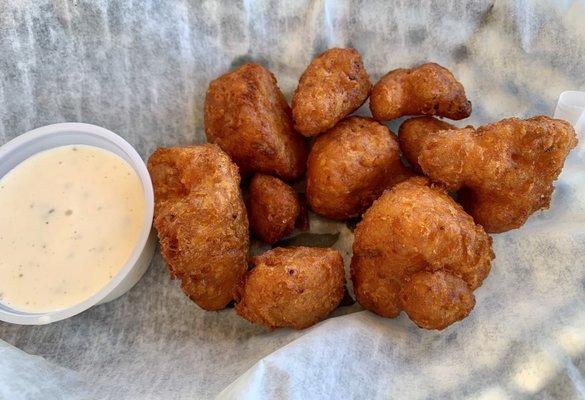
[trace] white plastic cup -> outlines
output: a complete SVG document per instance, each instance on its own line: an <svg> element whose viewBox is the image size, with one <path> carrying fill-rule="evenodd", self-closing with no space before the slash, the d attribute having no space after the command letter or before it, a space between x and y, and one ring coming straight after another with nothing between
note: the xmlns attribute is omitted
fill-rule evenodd
<svg viewBox="0 0 585 400"><path fill-rule="evenodd" d="M554 118L565 120L575 126L584 119L585 105L585 92L577 91L565 91L560 94L556 109L555 108Z"/></svg>
<svg viewBox="0 0 585 400"><path fill-rule="evenodd" d="M585 139L585 92L579 91L566 91L561 93L554 114L554 118L562 119L570 123L575 129L579 143L577 149L569 155L565 163L567 165L571 165L585 156L585 148L582 144Z"/></svg>
<svg viewBox="0 0 585 400"><path fill-rule="evenodd" d="M554 118L565 120L573 125L581 140L585 126L585 92L577 91L565 91L560 94L556 109L555 108Z"/></svg>
<svg viewBox="0 0 585 400"><path fill-rule="evenodd" d="M101 290L82 302L71 307L54 311L39 313L33 313L16 310L0 303L0 320L10 323L28 325L41 325L65 319L78 314L96 305L111 301L123 295L135 285L147 270L154 253L156 245L156 236L152 229L152 223L154 208L154 197L152 183L146 165L133 147L121 137L106 129L93 125L81 123L62 123L42 127L28 132L19 136L0 147L0 179L20 163L33 155L42 151L61 146L78 144L98 147L114 153L126 161L135 170L141 181L145 199L145 209L144 220L139 238L128 260L115 276Z"/></svg>

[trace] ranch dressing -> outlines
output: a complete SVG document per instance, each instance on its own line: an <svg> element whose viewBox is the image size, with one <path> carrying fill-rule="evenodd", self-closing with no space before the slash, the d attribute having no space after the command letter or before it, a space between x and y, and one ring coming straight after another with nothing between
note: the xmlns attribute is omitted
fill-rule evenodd
<svg viewBox="0 0 585 400"><path fill-rule="evenodd" d="M83 301L99 291L116 275L128 259L139 238L145 211L145 201L141 181L133 168L117 155L96 147L84 145L72 145L54 148L37 154L24 161L0 179L0 302L12 308L27 312L44 312L67 308Z"/></svg>

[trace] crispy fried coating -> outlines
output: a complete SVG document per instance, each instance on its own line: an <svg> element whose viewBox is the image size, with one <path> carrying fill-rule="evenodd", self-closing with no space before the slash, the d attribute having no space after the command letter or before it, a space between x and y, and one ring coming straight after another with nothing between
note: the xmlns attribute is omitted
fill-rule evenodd
<svg viewBox="0 0 585 400"><path fill-rule="evenodd" d="M300 329L306 328L322 320L337 307L343 297L345 281L343 259L337 250L326 248L291 247L289 248L276 248L253 258L254 268L247 274L238 291L236 310L239 315L252 322L270 329L285 327Z"/></svg>
<svg viewBox="0 0 585 400"><path fill-rule="evenodd" d="M398 136L399 146L402 153L414 170L418 172L422 172L418 163L418 156L421 151L421 139L426 136L442 130L456 129L455 126L435 118L426 116L417 117L411 118L402 123L399 129Z"/></svg>
<svg viewBox="0 0 585 400"><path fill-rule="evenodd" d="M415 273L404 283L399 294L400 301L406 313L418 326L428 329L435 329L442 330L454 322L465 318L475 306L475 297L465 281L457 276L443 270L433 271L423 271Z"/></svg>
<svg viewBox="0 0 585 400"><path fill-rule="evenodd" d="M221 76L210 83L206 96L204 110L205 130L208 141L219 145L240 168L242 174L247 175L254 171L278 176L286 180L298 179L305 171L307 151L303 137L293 130L291 110L278 86L274 75L258 64L246 64L233 71Z"/></svg>
<svg viewBox="0 0 585 400"><path fill-rule="evenodd" d="M347 48L332 48L318 55L309 65L301 77L299 83L292 100L292 110L296 130L306 136L314 136L331 128L339 121L360 107L366 100L370 92L371 84L360 55L355 49Z"/></svg>
<svg viewBox="0 0 585 400"><path fill-rule="evenodd" d="M407 115L435 115L455 120L459 120L468 117L471 113L471 103L467 100L463 85L457 81L449 70L435 63L427 63L411 69L397 69L389 72L380 79L373 87L370 100L370 108L375 120L391 120Z"/></svg>
<svg viewBox="0 0 585 400"><path fill-rule="evenodd" d="M148 162L148 167L153 183L155 195L155 210L154 225L158 233L162 253L172 277L181 279L183 291L202 308L208 310L218 310L223 308L232 300L235 288L246 272L249 247L248 221L242 196L239 188L240 180L237 167L217 145L206 144L201 146L160 148L153 153Z"/></svg>
<svg viewBox="0 0 585 400"><path fill-rule="evenodd" d="M473 290L479 287L490 271L490 264L494 256L491 246L491 239L456 202L441 189L430 186L427 178L415 177L399 184L387 191L367 210L355 231L351 272L354 289L358 302L365 308L380 315L393 318L404 310L418 326L428 329L442 329L468 315L474 305Z"/></svg>
<svg viewBox="0 0 585 400"><path fill-rule="evenodd" d="M294 230L297 219L301 211L301 207L298 196L294 190L280 179L268 175L256 174L251 181L249 189L248 209L250 226L253 233L265 242L271 244L283 238L289 234Z"/></svg>
<svg viewBox="0 0 585 400"><path fill-rule="evenodd" d="M313 211L326 217L341 220L361 215L384 190L413 175L401 162L397 140L387 127L369 118L353 116L345 119L328 131L317 138L311 150L308 161L306 190L308 202Z"/></svg>
<svg viewBox="0 0 585 400"><path fill-rule="evenodd" d="M420 138L418 162L424 173L432 180L454 191L459 190L459 199L466 211L474 217L475 221L483 226L487 232L502 232L521 227L532 213L540 209L548 208L554 187L553 182L559 175L569 151L576 146L577 142L575 131L569 123L543 116L538 116L525 120L513 118L507 119L475 129L471 127L442 131Z"/></svg>

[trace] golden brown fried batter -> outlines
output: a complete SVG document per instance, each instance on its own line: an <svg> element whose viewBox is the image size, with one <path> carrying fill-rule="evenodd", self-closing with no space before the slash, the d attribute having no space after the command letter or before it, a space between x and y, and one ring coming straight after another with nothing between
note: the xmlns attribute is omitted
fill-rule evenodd
<svg viewBox="0 0 585 400"><path fill-rule="evenodd" d="M355 294L359 303L365 308L385 317L396 317L403 309L418 326L428 329L442 329L468 315L474 305L473 290L479 287L490 271L490 263L494 256L491 247L491 239L456 202L440 189L429 186L427 178L415 177L399 184L384 193L366 212L355 230L351 271Z"/></svg>
<svg viewBox="0 0 585 400"><path fill-rule="evenodd" d="M248 211L250 220L250 227L253 233L259 237L264 242L271 244L283 238L289 234L294 230L297 219L301 211L301 207L298 196L294 190L288 185L276 177L260 174L256 174L251 181L249 189Z"/></svg>
<svg viewBox="0 0 585 400"><path fill-rule="evenodd" d="M285 327L300 329L307 328L323 319L337 307L343 296L345 282L343 260L338 251L326 248L293 247L289 248L276 248L252 259L255 266L246 276L238 292L236 310L239 315L248 320L270 329Z"/></svg>
<svg viewBox="0 0 585 400"><path fill-rule="evenodd" d="M313 60L302 75L292 100L292 110L295 123L295 128L305 136L314 136L331 128L339 121L360 107L366 100L370 92L371 85L360 55L355 49L332 48L322 53Z"/></svg>
<svg viewBox="0 0 585 400"><path fill-rule="evenodd" d="M418 163L418 157L421 151L421 138L442 130L456 129L456 127L450 124L432 117L423 116L411 118L402 123L399 129L398 138L400 150L404 156L416 172L422 172Z"/></svg>
<svg viewBox="0 0 585 400"><path fill-rule="evenodd" d="M399 295L400 301L409 317L419 326L428 329L443 329L456 321L464 319L475 306L475 297L465 281L457 276L443 270L431 271L423 271L415 273L403 284Z"/></svg>
<svg viewBox="0 0 585 400"><path fill-rule="evenodd" d="M291 110L278 86L275 78L268 70L257 64L246 64L234 71L221 76L210 83L205 100L205 130L208 141L219 145L238 165L243 175L247 175L253 171L276 175L287 180L297 179L304 173L307 153L303 137L295 132L292 127Z"/></svg>
<svg viewBox="0 0 585 400"><path fill-rule="evenodd" d="M443 185L450 190L460 190L459 199L468 213L489 232L502 232L520 227L532 213L540 209L548 208L554 187L553 182L559 175L569 151L576 146L577 142L575 131L569 123L542 116L538 116L525 120L513 118L507 119L475 129L471 127L442 131L420 138L418 162L423 171L430 179Z"/></svg>
<svg viewBox="0 0 585 400"><path fill-rule="evenodd" d="M371 119L357 116L347 118L330 130L317 138L311 150L308 161L306 194L310 207L317 213L332 219L342 220L361 215L384 190L413 175L401 162L397 140L387 127Z"/></svg>
<svg viewBox="0 0 585 400"><path fill-rule="evenodd" d="M155 151L148 161L148 167L153 183L155 195L155 210L154 225L157 229L162 253L172 277L180 278L184 292L204 310L218 310L224 308L232 299L236 285L246 272L249 246L248 220L239 187L240 181L237 167L217 145L206 144L201 146L160 148Z"/></svg>
<svg viewBox="0 0 585 400"><path fill-rule="evenodd" d="M391 71L382 77L373 87L370 100L370 108L375 120L391 120L407 115L435 115L457 120L468 117L471 113L471 103L467 100L463 86L455 78L449 70L435 63L427 63L411 69L398 69Z"/></svg>

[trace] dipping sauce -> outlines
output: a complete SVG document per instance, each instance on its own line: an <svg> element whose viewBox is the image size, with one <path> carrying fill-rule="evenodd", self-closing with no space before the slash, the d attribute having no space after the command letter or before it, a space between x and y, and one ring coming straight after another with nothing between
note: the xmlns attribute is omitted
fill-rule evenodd
<svg viewBox="0 0 585 400"><path fill-rule="evenodd" d="M139 238L145 214L145 201L141 181L134 169L125 160L110 152L96 147L84 145L70 145L43 151L22 162L0 179L0 302L14 309L27 312L45 312L66 308L82 302L100 290L118 273L130 256Z"/></svg>

